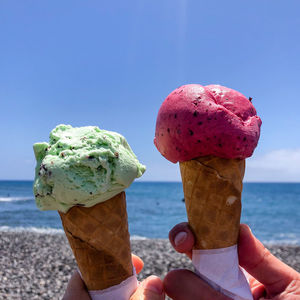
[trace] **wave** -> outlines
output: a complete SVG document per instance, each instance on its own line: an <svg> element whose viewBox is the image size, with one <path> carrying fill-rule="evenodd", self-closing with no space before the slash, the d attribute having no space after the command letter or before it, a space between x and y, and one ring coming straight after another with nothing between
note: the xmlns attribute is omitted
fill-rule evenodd
<svg viewBox="0 0 300 300"><path fill-rule="evenodd" d="M146 240L150 238L148 238L143 236L133 235L129 237L131 238L129 239L134 240Z"/></svg>
<svg viewBox="0 0 300 300"><path fill-rule="evenodd" d="M64 232L64 230L63 229L59 229L47 227L46 228L40 227L21 227L23 226L16 227L4 226L0 226L0 232L18 232L16 233L25 232L29 232L45 234L63 234ZM132 240L145 240L150 238L136 235L133 235L129 238Z"/></svg>
<svg viewBox="0 0 300 300"><path fill-rule="evenodd" d="M272 239L268 240L263 240L262 243L269 246L288 245L299 246L300 244L300 239L281 239L279 240Z"/></svg>
<svg viewBox="0 0 300 300"><path fill-rule="evenodd" d="M264 239L262 242L269 245L300 245L300 238L299 234L291 233L280 233L275 236L271 237L268 239Z"/></svg>
<svg viewBox="0 0 300 300"><path fill-rule="evenodd" d="M6 202L21 201L34 200L34 198L32 197L0 197L0 202Z"/></svg>
<svg viewBox="0 0 300 300"><path fill-rule="evenodd" d="M53 228L47 227L21 227L23 226L16 227L4 226L0 226L0 232L8 232L12 233L16 232L17 233L28 232L42 234L50 234L54 235L59 234L64 234L64 230L62 229ZM285 235L285 238L282 237L270 239L265 239L261 241L268 246L289 245L299 246L300 244L300 238L296 236L290 236ZM152 239L144 236L135 235L131 235L133 236L130 236L130 240L145 240Z"/></svg>
<svg viewBox="0 0 300 300"><path fill-rule="evenodd" d="M29 227L21 227L23 226L18 227L0 226L0 232L18 232L16 233L23 232L29 232L45 234L60 234L64 233L64 230L62 229L51 228L47 227L48 228Z"/></svg>
<svg viewBox="0 0 300 300"><path fill-rule="evenodd" d="M29 227L25 227L21 226L17 227L4 226L0 226L0 232L31 232L45 234L61 234L65 232L63 231L65 230L61 229L46 227L32 227L34 226ZM145 240L150 238L136 235L133 235L129 238L132 240Z"/></svg>

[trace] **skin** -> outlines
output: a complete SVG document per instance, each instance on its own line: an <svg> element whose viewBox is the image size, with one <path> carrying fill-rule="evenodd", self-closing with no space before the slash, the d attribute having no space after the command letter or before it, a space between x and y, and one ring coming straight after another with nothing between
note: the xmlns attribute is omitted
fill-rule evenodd
<svg viewBox="0 0 300 300"><path fill-rule="evenodd" d="M253 234L247 225L242 224L240 228L240 232L238 249L240 265L249 273L249 280L254 300L262 299L285 300L293 300L300 299L300 274L273 256ZM163 281L165 293L174 300L212 299L221 300L231 299L215 291L191 271L185 270L175 270L168 273ZM169 238L172 245L177 252L184 253L190 258L192 257L192 248L194 244L194 236L187 223L180 223L173 228L169 234Z"/></svg>
<svg viewBox="0 0 300 300"><path fill-rule="evenodd" d="M161 300L165 299L165 295L163 291L163 284L160 278L155 276L150 276L140 283L137 289L130 299L131 300ZM88 293L85 285L77 271L76 270L69 281L63 300L91 300L91 299ZM144 264L142 260L137 256L133 254L132 257L132 262L136 270L137 274L140 273L143 268Z"/></svg>

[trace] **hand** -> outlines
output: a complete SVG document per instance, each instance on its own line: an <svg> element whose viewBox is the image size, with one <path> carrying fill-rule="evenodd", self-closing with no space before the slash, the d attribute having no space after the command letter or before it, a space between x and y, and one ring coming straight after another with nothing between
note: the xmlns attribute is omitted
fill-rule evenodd
<svg viewBox="0 0 300 300"><path fill-rule="evenodd" d="M162 282L159 277L154 276L150 276L140 283L137 289L130 299L131 300L162 300L166 298L163 291L163 286ZM91 300L86 287L78 272L76 270L69 281L63 300ZM136 255L132 255L132 262L136 270L137 274L142 270L144 264L142 260Z"/></svg>
<svg viewBox="0 0 300 300"><path fill-rule="evenodd" d="M240 227L240 231L238 248L239 260L240 265L249 273L249 281L254 300L262 299L285 300L293 300L300 299L300 274L273 256L253 234L247 225L243 224ZM166 294L175 300L186 300L201 299L206 300L210 299L221 300L231 299L214 290L205 282L192 272L187 270L175 270L168 273L163 282ZM177 252L184 253L190 258L192 258L192 248L194 244L194 236L187 223L180 223L173 228L169 234L169 238L172 245Z"/></svg>

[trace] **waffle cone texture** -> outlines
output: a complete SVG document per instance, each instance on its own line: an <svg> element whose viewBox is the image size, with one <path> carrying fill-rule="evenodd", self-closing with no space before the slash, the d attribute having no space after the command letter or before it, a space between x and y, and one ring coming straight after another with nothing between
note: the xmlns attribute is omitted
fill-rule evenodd
<svg viewBox="0 0 300 300"><path fill-rule="evenodd" d="M245 166L245 160L235 159L225 159L213 156L207 156L180 163L180 168L183 186L184 195L189 224L196 238L194 249L215 249L229 247L237 244L238 239L241 210L241 205L242 181L244 176Z"/></svg>
<svg viewBox="0 0 300 300"><path fill-rule="evenodd" d="M76 206L71 208L66 214L59 212L65 232L77 262L82 277L89 291L90 290L102 290L118 284L133 275L133 268L131 258L130 239L128 229L125 192L123 192L108 200L89 208Z"/></svg>

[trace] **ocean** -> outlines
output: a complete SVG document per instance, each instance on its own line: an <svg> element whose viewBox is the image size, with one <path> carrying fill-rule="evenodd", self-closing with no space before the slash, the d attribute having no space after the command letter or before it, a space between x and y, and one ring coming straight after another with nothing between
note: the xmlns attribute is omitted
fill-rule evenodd
<svg viewBox="0 0 300 300"><path fill-rule="evenodd" d="M300 245L300 183L244 183L242 198L243 205L241 222L248 224L259 239L266 243L273 244L289 244ZM176 224L187 220L183 197L182 184L178 182L135 182L126 190L129 227L131 237L136 239L151 238L168 238L168 231ZM32 188L32 181L0 181L0 231L21 231L28 230L37 232L52 233L63 232L59 216L56 211L41 212L36 208Z"/></svg>

